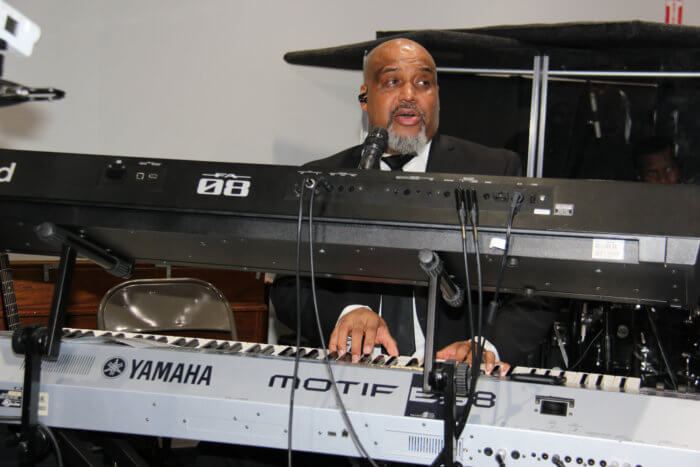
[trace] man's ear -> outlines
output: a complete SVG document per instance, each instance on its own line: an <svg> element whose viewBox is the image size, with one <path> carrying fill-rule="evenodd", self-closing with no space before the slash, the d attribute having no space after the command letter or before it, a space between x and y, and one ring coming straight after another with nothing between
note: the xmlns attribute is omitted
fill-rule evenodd
<svg viewBox="0 0 700 467"><path fill-rule="evenodd" d="M360 94L358 95L358 99L361 105L362 110L366 112L367 112L367 86L363 84L360 89Z"/></svg>

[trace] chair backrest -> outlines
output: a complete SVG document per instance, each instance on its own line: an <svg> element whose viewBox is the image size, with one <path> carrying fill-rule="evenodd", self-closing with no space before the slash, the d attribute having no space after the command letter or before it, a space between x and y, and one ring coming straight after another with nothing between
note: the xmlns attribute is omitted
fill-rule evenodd
<svg viewBox="0 0 700 467"><path fill-rule="evenodd" d="M165 279L141 279L126 281L112 288L104 295L98 308L97 323L99 329L118 331L145 332L159 332L192 330L209 331L230 331L232 341L237 339L236 328L232 310L226 297L214 286L207 282L190 278L169 278Z"/></svg>

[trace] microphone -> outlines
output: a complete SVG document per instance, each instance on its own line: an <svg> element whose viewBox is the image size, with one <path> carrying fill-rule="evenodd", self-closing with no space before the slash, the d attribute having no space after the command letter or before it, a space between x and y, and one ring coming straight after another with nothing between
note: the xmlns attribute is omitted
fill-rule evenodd
<svg viewBox="0 0 700 467"><path fill-rule="evenodd" d="M461 306L464 301L464 290L455 284L446 272L442 261L438 255L433 250L421 249L418 256L421 268L431 277L439 277L442 296L445 302L452 307L456 308Z"/></svg>
<svg viewBox="0 0 700 467"><path fill-rule="evenodd" d="M358 167L360 169L370 169L377 168L379 160L387 148L388 142L388 134L386 129L380 126L376 126L370 130L363 145L360 163Z"/></svg>

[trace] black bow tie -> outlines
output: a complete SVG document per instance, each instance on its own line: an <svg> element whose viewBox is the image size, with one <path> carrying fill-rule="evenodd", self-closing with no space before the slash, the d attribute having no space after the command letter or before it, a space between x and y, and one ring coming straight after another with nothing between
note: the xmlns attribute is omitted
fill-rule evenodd
<svg viewBox="0 0 700 467"><path fill-rule="evenodd" d="M392 171L401 170L405 164L406 164L416 156L415 154L402 154L398 155L390 155L384 156L381 160L385 162L389 166Z"/></svg>

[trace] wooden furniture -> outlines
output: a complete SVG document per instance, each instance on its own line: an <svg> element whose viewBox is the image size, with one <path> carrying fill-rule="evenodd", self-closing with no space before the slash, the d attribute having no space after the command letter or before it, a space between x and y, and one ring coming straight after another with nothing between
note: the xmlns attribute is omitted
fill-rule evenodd
<svg viewBox="0 0 700 467"><path fill-rule="evenodd" d="M172 277L192 277L212 283L227 297L234 314L239 341L265 342L267 337L268 313L264 298L264 289L262 277L258 278L252 273L220 269L210 269L172 266ZM11 268L19 311L20 321L22 325L47 323L53 294L57 263L25 262L12 262ZM75 268L67 311L66 327L86 328L91 329L96 328L96 312L101 299L109 289L124 280L111 275L93 263L79 261ZM133 279L166 277L166 268L145 264L136 264ZM0 329L7 329L4 313L0 310ZM212 333L211 337L226 339Z"/></svg>

